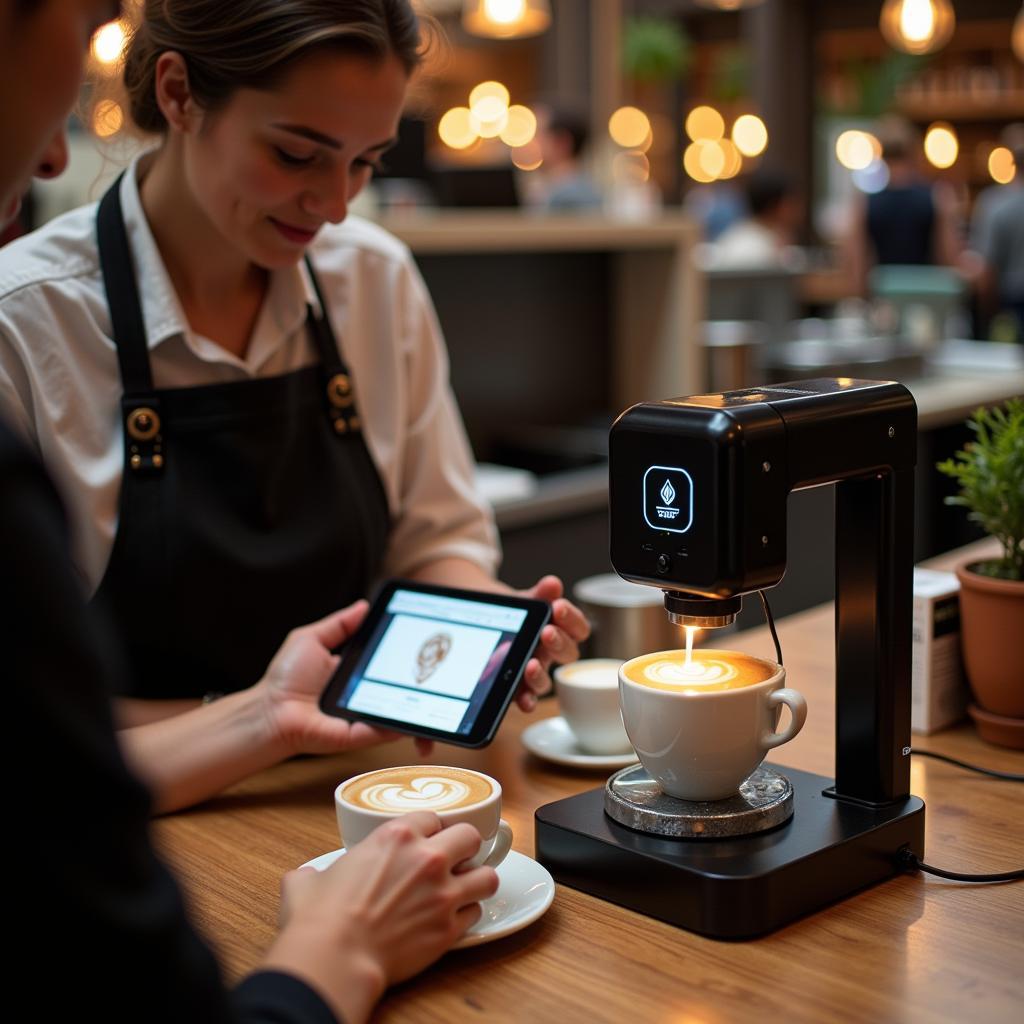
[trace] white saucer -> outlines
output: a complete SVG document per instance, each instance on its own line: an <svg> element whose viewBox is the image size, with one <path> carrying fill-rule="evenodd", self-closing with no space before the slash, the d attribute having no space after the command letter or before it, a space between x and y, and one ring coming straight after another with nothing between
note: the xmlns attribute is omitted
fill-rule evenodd
<svg viewBox="0 0 1024 1024"><path fill-rule="evenodd" d="M489 942L509 935L529 925L542 916L551 905L555 892L554 882L549 872L532 858L512 850L496 869L499 879L499 888L495 895L481 902L482 916L454 945L452 949L461 949ZM325 870L347 851L342 848L312 859L302 866Z"/></svg>
<svg viewBox="0 0 1024 1024"><path fill-rule="evenodd" d="M526 728L521 735L521 740L528 751L541 758L559 764L574 767L600 769L613 769L627 766L639 761L633 750L621 754L599 755L585 753L579 747L564 718L557 716L539 721Z"/></svg>

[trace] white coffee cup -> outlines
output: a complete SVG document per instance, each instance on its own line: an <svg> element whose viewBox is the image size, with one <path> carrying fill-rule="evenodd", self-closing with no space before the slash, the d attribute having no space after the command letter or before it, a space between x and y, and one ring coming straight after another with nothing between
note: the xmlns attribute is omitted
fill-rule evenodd
<svg viewBox="0 0 1024 1024"><path fill-rule="evenodd" d="M563 717L581 749L588 754L607 755L626 753L630 750L630 742L623 725L620 711L618 673L621 659L584 659L557 667L554 672L555 687Z"/></svg>
<svg viewBox="0 0 1024 1024"><path fill-rule="evenodd" d="M503 861L511 848L513 837L512 829L501 816L502 789L498 781L482 773L463 768L423 765L380 769L355 776L339 784L334 791L339 833L347 849L369 836L377 827L404 814L425 810L437 814L445 828L460 821L473 825L483 839L479 852L465 864L469 867L488 866L495 867Z"/></svg>
<svg viewBox="0 0 1024 1024"><path fill-rule="evenodd" d="M637 676L643 662L653 663L659 656L679 662L686 656L684 651L668 651L639 657L623 664L619 671L620 698L624 727L643 766L666 794L690 801L710 801L734 796L742 782L759 766L768 751L792 739L802 729L808 708L802 694L785 686L785 668L763 659L748 659L761 663L770 674L759 681L728 688L697 685L644 685L629 677L630 672ZM699 653L706 658L749 658L735 652L704 650ZM786 729L776 732L782 704L789 706L792 717Z"/></svg>

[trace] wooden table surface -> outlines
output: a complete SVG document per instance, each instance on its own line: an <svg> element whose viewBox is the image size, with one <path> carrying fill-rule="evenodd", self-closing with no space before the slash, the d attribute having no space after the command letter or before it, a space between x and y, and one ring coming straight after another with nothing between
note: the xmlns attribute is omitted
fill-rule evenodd
<svg viewBox="0 0 1024 1024"><path fill-rule="evenodd" d="M923 875L902 875L756 941L726 944L689 933L561 886L547 915L512 937L448 955L424 974L385 996L375 1021L685 1022L756 1021L950 1021L980 1023L1024 1020L1024 884L967 885ZM338 781L364 770L418 760L409 741L346 757L299 759L259 774L206 805L155 822L157 841L181 879L200 927L233 979L253 968L275 932L279 878L285 871L339 845L331 796ZM926 859L938 866L966 872L1000 872L1024 866L1024 816L1019 785L987 778L919 757L912 763L912 791L926 802ZM533 719L558 713L553 699L529 717L512 708L493 746L477 753L438 747L434 761L477 768L498 778L504 787L504 815L515 829L515 849L533 855L533 811L543 803L604 784L604 775L559 768L537 760L520 745L519 734ZM833 618L830 604L780 621L779 630L790 683L807 695L810 711L803 733L769 759L826 775L833 775ZM968 723L930 737L914 737L914 745L1004 770L1024 773L1024 754L982 744ZM729 646L770 657L773 647L761 628L731 637ZM949 568L962 554L928 563Z"/></svg>

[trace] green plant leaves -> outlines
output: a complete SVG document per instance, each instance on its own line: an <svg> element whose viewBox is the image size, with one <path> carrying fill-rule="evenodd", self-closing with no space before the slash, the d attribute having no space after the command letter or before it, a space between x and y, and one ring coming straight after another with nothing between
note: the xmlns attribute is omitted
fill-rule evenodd
<svg viewBox="0 0 1024 1024"><path fill-rule="evenodd" d="M961 493L945 499L947 504L963 506L969 510L969 518L998 540L1003 548L1003 558L997 562L987 563L988 575L1013 580L1024 580L1024 399L1016 398L1007 402L1004 408L978 409L966 423L976 436L952 458L938 464L936 469L957 481Z"/></svg>

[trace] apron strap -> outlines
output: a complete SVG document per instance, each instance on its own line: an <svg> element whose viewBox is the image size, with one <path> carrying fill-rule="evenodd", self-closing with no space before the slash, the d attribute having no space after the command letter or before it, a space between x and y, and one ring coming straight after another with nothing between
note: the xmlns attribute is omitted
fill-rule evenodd
<svg viewBox="0 0 1024 1024"><path fill-rule="evenodd" d="M108 308L110 312L124 393L129 396L153 391L147 339L140 298L122 211L120 191L123 172L100 201L97 217L99 252Z"/></svg>
<svg viewBox="0 0 1024 1024"><path fill-rule="evenodd" d="M334 430L339 436L361 432L361 422L357 412L351 375L344 362L330 322L327 304L308 253L304 258L307 270L320 306L320 316L316 315L311 305L307 307L307 321L317 348L326 389L327 411Z"/></svg>
<svg viewBox="0 0 1024 1024"><path fill-rule="evenodd" d="M123 172L101 199L97 215L97 232L100 261L121 376L123 396L121 401L127 464L133 472L160 472L164 464L164 457L160 402L153 388L146 333L140 298L119 196Z"/></svg>

